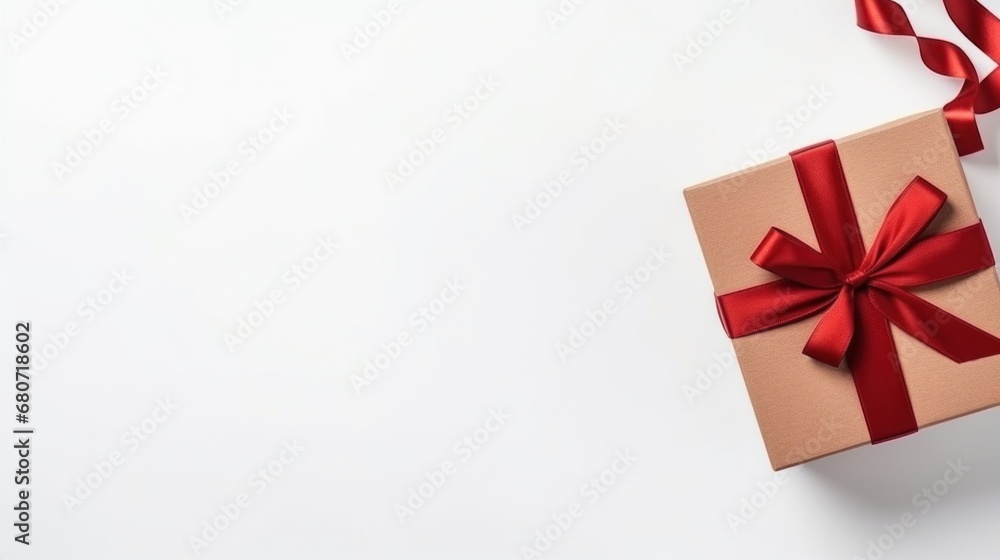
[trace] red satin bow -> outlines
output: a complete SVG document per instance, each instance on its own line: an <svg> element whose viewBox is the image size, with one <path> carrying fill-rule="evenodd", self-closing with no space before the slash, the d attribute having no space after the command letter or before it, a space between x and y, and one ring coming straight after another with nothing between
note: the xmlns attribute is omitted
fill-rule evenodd
<svg viewBox="0 0 1000 560"><path fill-rule="evenodd" d="M804 347L804 354L837 368L846 356L856 386L872 441L877 443L916 431L917 425L889 327L891 323L957 363L1000 354L1000 339L910 293L907 289L965 275L994 266L991 248L981 223L947 233L919 238L944 205L947 195L920 177L915 178L895 200L869 249L865 249L835 142L830 141L790 154L819 244L819 251L780 229L771 228L751 257L751 261L783 279L716 298L726 333L734 339L777 327L824 312Z"/></svg>
<svg viewBox="0 0 1000 560"><path fill-rule="evenodd" d="M902 7L890 0L855 0L858 26L874 33L914 37L918 44L921 58L927 67L941 75L963 79L964 83L957 96L943 107L960 155L967 155L983 149L982 139L976 122L976 114L986 114L1000 107L1000 69L994 70L980 83L974 66L964 51L952 43L936 39L918 36L913 29ZM994 61L1000 63L1000 21L976 0L943 0L949 16L964 35Z"/></svg>

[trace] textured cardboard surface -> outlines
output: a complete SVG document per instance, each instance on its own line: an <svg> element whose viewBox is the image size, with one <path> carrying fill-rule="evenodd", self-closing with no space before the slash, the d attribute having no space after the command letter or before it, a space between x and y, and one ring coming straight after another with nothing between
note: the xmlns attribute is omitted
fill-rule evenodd
<svg viewBox="0 0 1000 560"><path fill-rule="evenodd" d="M801 354L807 339L820 315L796 323L732 341L773 469L777 470L870 442L850 372L828 366ZM816 248L816 241L790 158L785 157L687 189L685 195L716 295L772 281L778 277L754 265L748 258L771 226L781 228ZM975 224L979 219L942 112L933 110L836 141L866 246L872 241L889 206L916 174L922 176L948 195L948 204L928 230L931 235ZM1000 356L957 365L897 328L892 329L918 424L921 428L1000 404ZM994 268L912 292L993 334L1000 334L1000 285Z"/></svg>

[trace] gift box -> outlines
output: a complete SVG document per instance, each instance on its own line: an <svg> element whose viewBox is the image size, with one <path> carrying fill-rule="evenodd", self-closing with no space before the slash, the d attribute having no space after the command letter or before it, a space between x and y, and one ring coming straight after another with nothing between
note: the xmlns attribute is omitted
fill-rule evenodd
<svg viewBox="0 0 1000 560"><path fill-rule="evenodd" d="M885 442L926 427L1000 404L1000 323L1000 290L991 250L974 205L944 113L939 110L920 114L835 141L819 144L749 169L686 189L684 193L713 286L720 318L734 348L772 467L778 470L865 444Z"/></svg>

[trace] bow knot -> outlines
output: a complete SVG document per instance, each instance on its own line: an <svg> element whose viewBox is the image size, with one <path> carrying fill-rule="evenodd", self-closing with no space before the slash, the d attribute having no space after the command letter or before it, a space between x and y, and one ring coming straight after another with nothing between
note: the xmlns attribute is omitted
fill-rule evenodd
<svg viewBox="0 0 1000 560"><path fill-rule="evenodd" d="M860 270L856 270L843 277L843 283L851 288L856 289L862 286L868 282L869 276L867 272Z"/></svg>

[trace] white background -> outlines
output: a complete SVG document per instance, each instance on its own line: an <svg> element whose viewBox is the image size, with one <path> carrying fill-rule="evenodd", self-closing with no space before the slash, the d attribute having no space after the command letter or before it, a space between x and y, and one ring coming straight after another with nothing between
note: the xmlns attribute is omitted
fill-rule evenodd
<svg viewBox="0 0 1000 560"><path fill-rule="evenodd" d="M13 543L13 448L3 453L2 550L9 558L152 559L199 558L191 543L243 491L251 504L199 553L204 558L521 559L557 516L579 502L583 513L541 555L553 559L851 558L864 555L881 536L885 558L994 558L1000 545L999 410L974 415L889 444L859 449L791 470L776 486L738 370L715 313L712 292L681 194L683 188L732 170L772 137L784 152L944 104L959 86L924 69L912 40L876 37L855 27L852 2L587 0L554 27L546 15L559 0L410 1L353 57L342 51L386 1L248 0L221 18L211 0L71 2L16 49L10 40L40 8L33 0L6 0L0 10L0 140L0 302L2 363L13 365L14 322L31 320L36 351L63 339L65 346L32 374L32 546ZM964 160L979 210L993 239L1000 239L999 120L982 118L987 150ZM289 125L189 222L180 211L259 129L282 107L295 116ZM393 193L384 176L438 127L446 138ZM968 44L948 22L938 1L908 2L917 29ZM574 182L520 232L511 218L564 170ZM328 235L341 247L295 290L281 278ZM286 298L232 353L224 339L275 288ZM402 523L396 507L449 459L458 470ZM971 468L926 514L911 501L959 459ZM61 176L52 168L105 117L115 126L76 168ZM556 348L608 298L617 311L563 361ZM404 330L412 341L370 385L354 389L365 365ZM570 159L615 117L628 127L584 170ZM259 494L249 479L294 440L305 449ZM616 286L661 246L671 255L628 300ZM124 119L116 102L158 64L167 75ZM625 451L638 458L593 504L582 492ZM475 453L454 448L499 408L510 418ZM500 85L456 128L446 114L491 76ZM726 8L733 15L703 51L680 68L676 58ZM122 268L135 278L98 313L80 312ZM834 94L789 135L782 119L808 101L814 87ZM0 425L14 429L13 375L0 383ZM467 288L444 309L433 303L451 277ZM410 315L431 304L442 314L421 333ZM134 451L121 435L144 422L153 431ZM910 511L918 521L898 538L882 535ZM693 399L684 390L709 370L717 377ZM161 424L149 419L160 399L178 406ZM107 478L95 470L115 452L124 458ZM973 58L984 73L992 63L977 52Z"/></svg>

